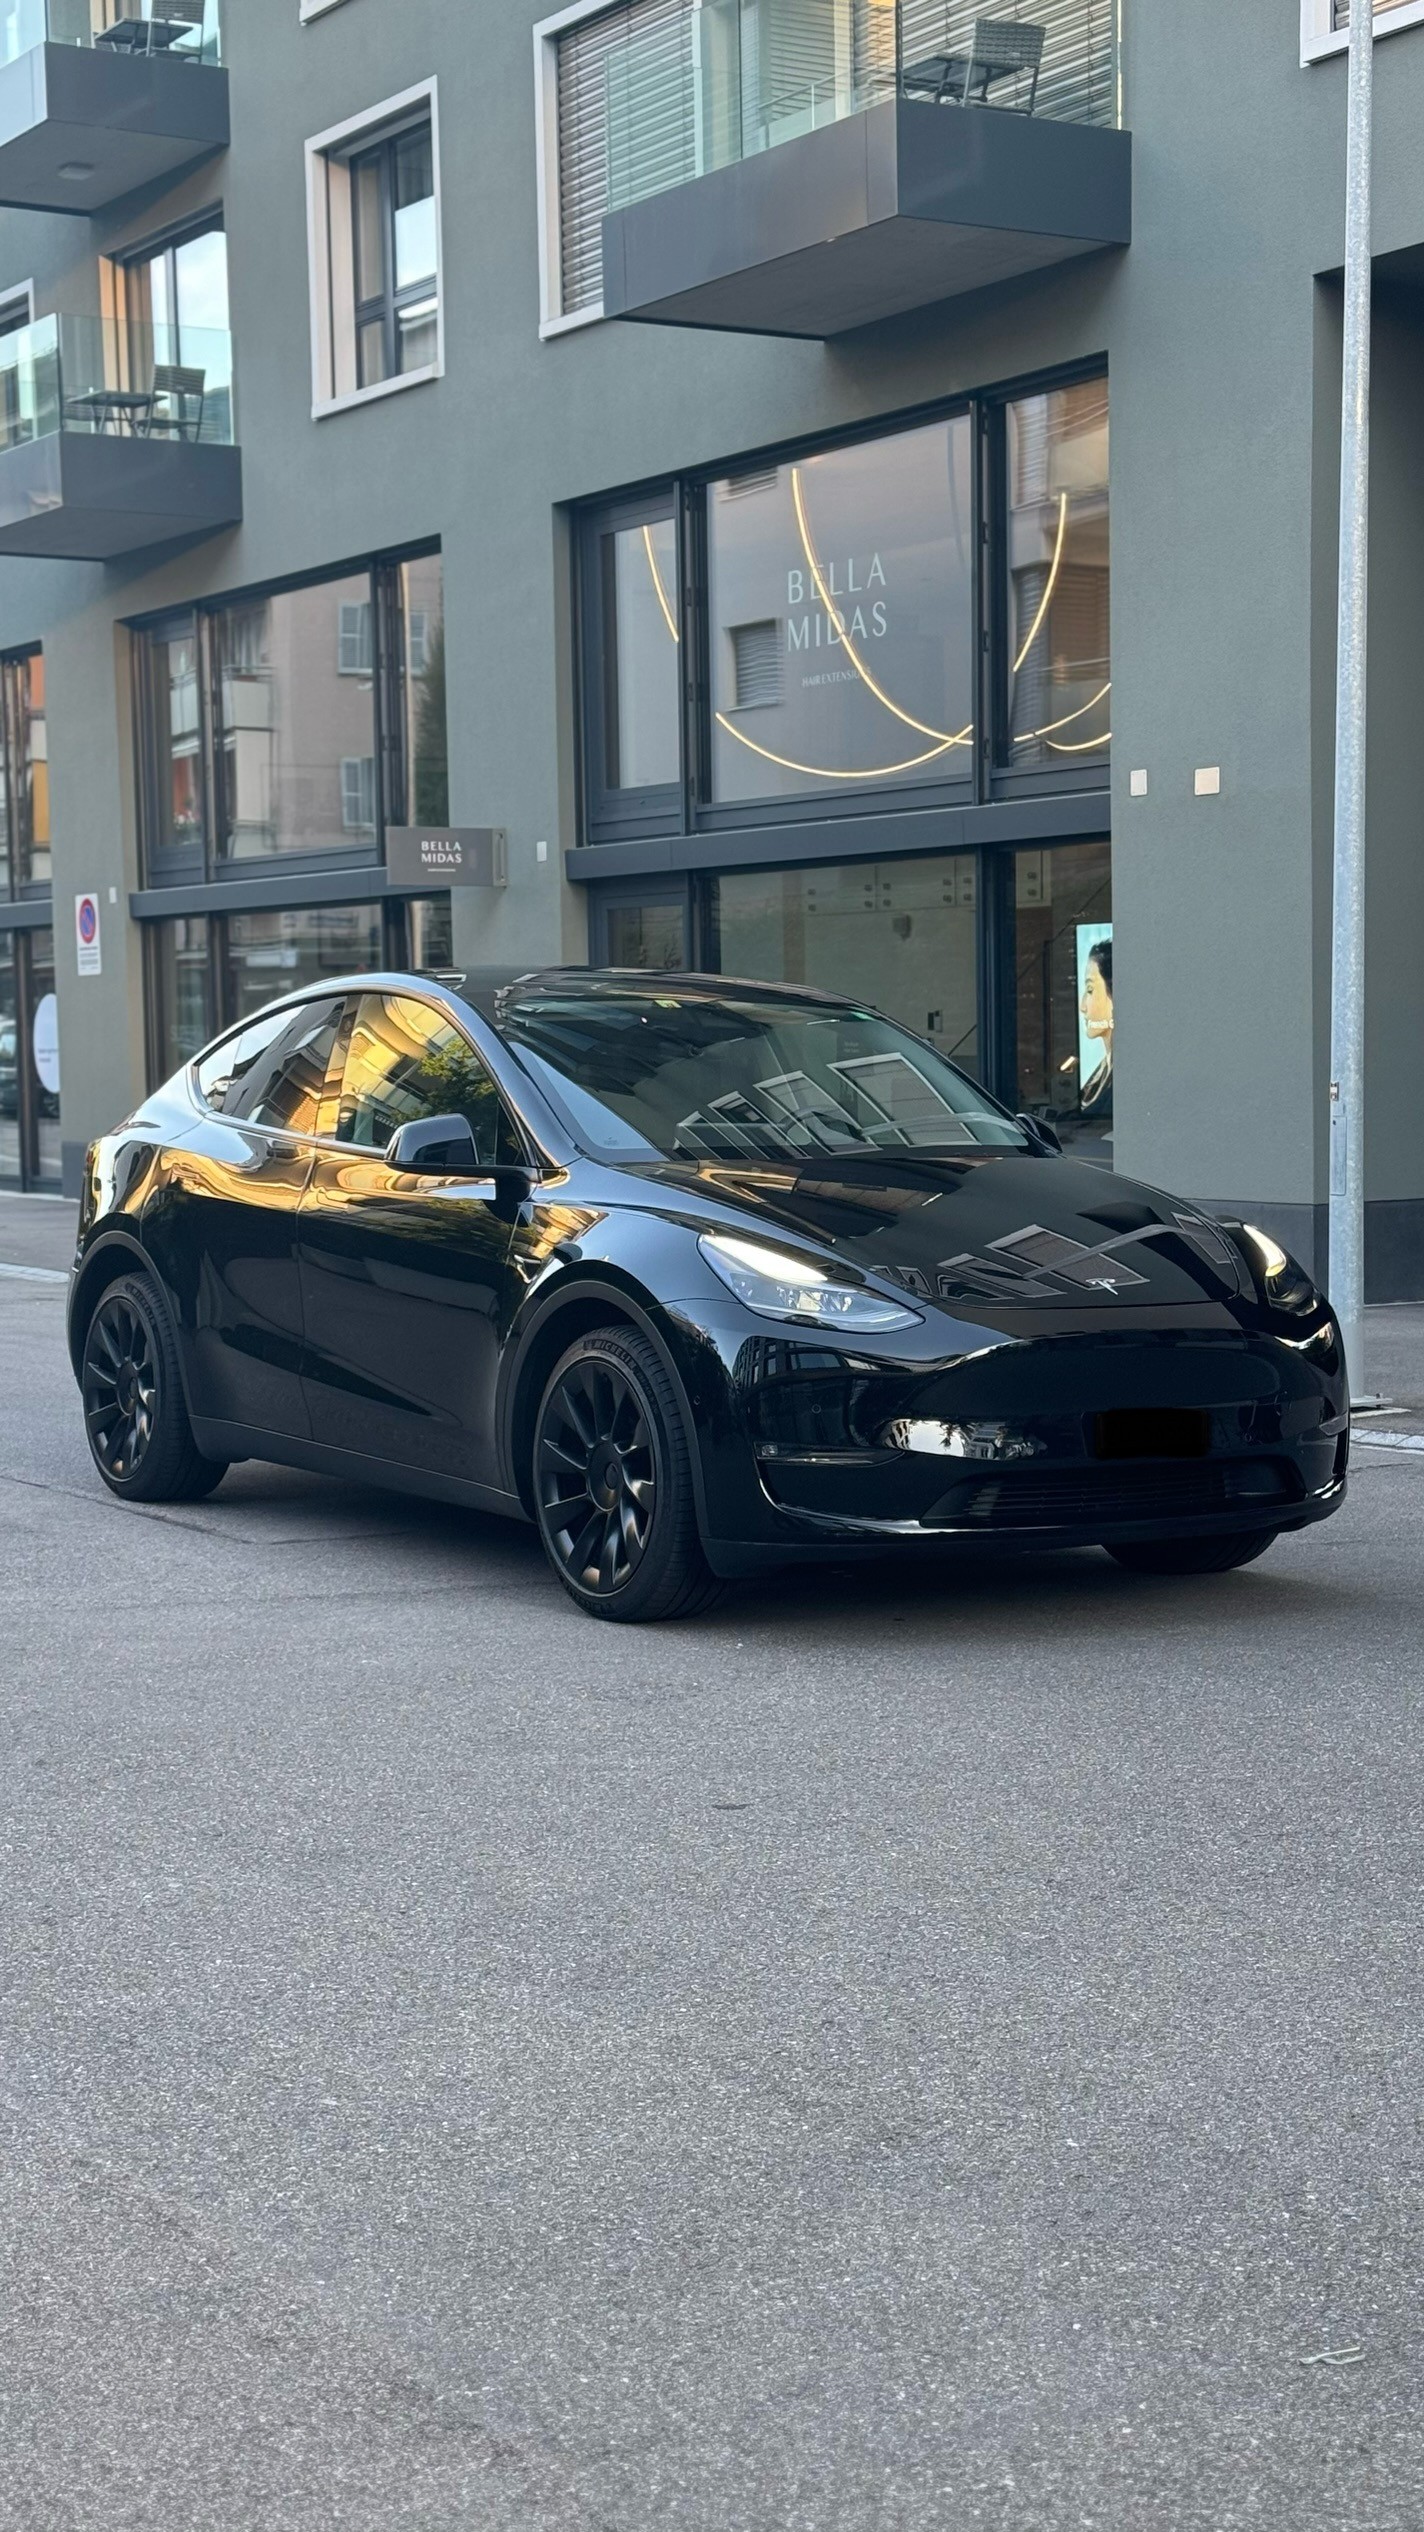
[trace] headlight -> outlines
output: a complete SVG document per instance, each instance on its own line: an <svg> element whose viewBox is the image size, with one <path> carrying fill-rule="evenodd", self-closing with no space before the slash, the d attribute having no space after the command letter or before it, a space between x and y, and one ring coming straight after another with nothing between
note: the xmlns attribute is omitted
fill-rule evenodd
<svg viewBox="0 0 1424 2532"><path fill-rule="evenodd" d="M862 1287L834 1282L808 1260L723 1233L700 1236L699 1251L716 1274L746 1306L762 1315L783 1320L812 1320L858 1332L889 1331L920 1324L920 1314Z"/></svg>
<svg viewBox="0 0 1424 2532"><path fill-rule="evenodd" d="M1317 1305L1320 1299L1317 1288L1296 1261L1269 1234L1254 1226L1242 1225L1243 1236L1250 1245L1267 1298L1272 1304L1289 1311L1302 1311Z"/></svg>

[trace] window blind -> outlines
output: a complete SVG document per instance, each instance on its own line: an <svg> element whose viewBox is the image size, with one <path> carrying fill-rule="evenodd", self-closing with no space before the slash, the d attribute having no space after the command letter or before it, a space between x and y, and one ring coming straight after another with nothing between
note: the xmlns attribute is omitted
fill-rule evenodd
<svg viewBox="0 0 1424 2532"><path fill-rule="evenodd" d="M613 204L659 190L695 174L695 85L692 75L693 0L622 0L622 4L570 29L558 40L557 61L561 314L598 307L602 296L602 219Z"/></svg>

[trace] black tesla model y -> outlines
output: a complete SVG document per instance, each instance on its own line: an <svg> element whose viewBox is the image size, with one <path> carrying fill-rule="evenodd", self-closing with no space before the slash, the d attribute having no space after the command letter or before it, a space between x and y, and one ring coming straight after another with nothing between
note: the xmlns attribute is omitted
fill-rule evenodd
<svg viewBox="0 0 1424 2532"><path fill-rule="evenodd" d="M993 1542L1025 1549L1101 1545L1129 1568L1172 1574L1224 1571L1337 1509L1345 1493L1349 1417L1338 1328L1320 1291L1269 1237L1062 1155L1047 1131L1002 1109L926 1044L868 1008L813 992L709 978L569 970L522 976L395 974L326 983L259 1012L187 1066L90 1153L70 1308L70 1342L93 1460L115 1494L143 1502L201 1497L240 1459L286 1462L535 1521L554 1571L582 1609L613 1620L672 1618L704 1607L723 1578L794 1560Z"/></svg>

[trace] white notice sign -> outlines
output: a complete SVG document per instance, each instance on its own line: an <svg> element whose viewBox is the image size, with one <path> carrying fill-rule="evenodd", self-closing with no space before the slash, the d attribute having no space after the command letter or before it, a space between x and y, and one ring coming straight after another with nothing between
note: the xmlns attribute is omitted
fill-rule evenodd
<svg viewBox="0 0 1424 2532"><path fill-rule="evenodd" d="M60 1068L57 999L52 992L41 997L35 1009L32 1028L32 1041L35 1070L43 1089L56 1097L60 1091Z"/></svg>
<svg viewBox="0 0 1424 2532"><path fill-rule="evenodd" d="M98 976L102 971L99 900L95 894L88 892L76 896L76 935L78 972L80 976Z"/></svg>

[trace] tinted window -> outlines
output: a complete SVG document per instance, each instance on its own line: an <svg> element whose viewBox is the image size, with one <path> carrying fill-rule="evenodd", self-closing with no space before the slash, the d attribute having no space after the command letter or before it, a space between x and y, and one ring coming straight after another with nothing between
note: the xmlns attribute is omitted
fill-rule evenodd
<svg viewBox="0 0 1424 2532"><path fill-rule="evenodd" d="M225 1112L255 1124L305 1135L315 1133L342 1010L340 1002L306 1004L265 1056L253 1065L245 1081L229 1096Z"/></svg>
<svg viewBox="0 0 1424 2532"><path fill-rule="evenodd" d="M215 1109L236 1113L236 1104L251 1073L288 1025L290 1015L287 1011L265 1012L201 1059L197 1067L198 1086L204 1099Z"/></svg>
<svg viewBox="0 0 1424 2532"><path fill-rule="evenodd" d="M617 988L569 995L532 993L502 1008L500 1029L551 1092L586 1148L615 1159L654 1152L690 1161L741 1158L803 1163L834 1155L989 1145L1024 1148L1024 1132L995 1102L927 1045L878 1015L848 1005L803 1003L737 992L681 998L649 983L646 992Z"/></svg>
<svg viewBox="0 0 1424 2532"><path fill-rule="evenodd" d="M367 995L361 999L344 1061L336 1139L367 1148L383 1149L402 1126L434 1115L459 1114L470 1122L481 1167L520 1159L521 1153L489 1072L459 1030L431 1007L411 997Z"/></svg>

